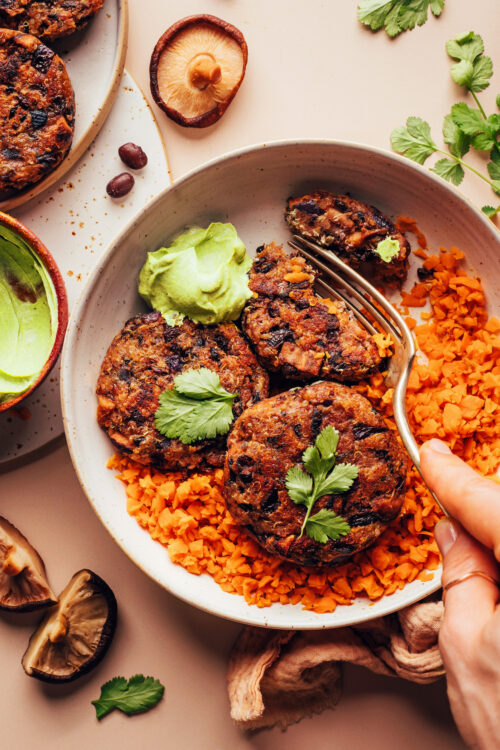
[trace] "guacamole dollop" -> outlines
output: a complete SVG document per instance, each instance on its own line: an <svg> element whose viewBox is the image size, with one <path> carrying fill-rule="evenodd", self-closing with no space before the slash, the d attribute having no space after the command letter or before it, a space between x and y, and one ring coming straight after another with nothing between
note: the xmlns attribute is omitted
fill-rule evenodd
<svg viewBox="0 0 500 750"><path fill-rule="evenodd" d="M46 362L54 343L57 329L57 296L52 280L47 270L31 247L20 237L10 229L0 226L0 403L10 400L26 391L33 383Z"/></svg>
<svg viewBox="0 0 500 750"><path fill-rule="evenodd" d="M248 285L248 275L252 262L232 223L212 223L205 229L194 226L179 234L170 245L148 253L147 260L140 272L138 292L153 309L160 311L170 325L180 324L184 317L205 324L213 324L238 319L246 300L252 295Z"/></svg>
<svg viewBox="0 0 500 750"><path fill-rule="evenodd" d="M393 239L389 237L387 237L378 243L374 250L380 257L384 262L389 262L400 253L400 246L398 241Z"/></svg>

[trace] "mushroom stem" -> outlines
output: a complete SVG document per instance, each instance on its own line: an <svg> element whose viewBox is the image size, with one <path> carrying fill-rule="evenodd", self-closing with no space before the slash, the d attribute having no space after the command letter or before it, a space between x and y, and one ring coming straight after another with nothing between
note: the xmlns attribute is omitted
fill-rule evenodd
<svg viewBox="0 0 500 750"><path fill-rule="evenodd" d="M26 561L22 553L14 547L9 553L5 559L2 566L2 571L7 575L11 577L16 576L24 570L26 566Z"/></svg>
<svg viewBox="0 0 500 750"><path fill-rule="evenodd" d="M200 90L204 90L209 85L217 83L221 78L221 67L215 61L211 55L204 54L196 57L191 63L188 70L188 78L191 85Z"/></svg>
<svg viewBox="0 0 500 750"><path fill-rule="evenodd" d="M62 640L66 636L68 629L68 625L66 617L61 613L59 613L47 634L49 639L51 643L56 643Z"/></svg>

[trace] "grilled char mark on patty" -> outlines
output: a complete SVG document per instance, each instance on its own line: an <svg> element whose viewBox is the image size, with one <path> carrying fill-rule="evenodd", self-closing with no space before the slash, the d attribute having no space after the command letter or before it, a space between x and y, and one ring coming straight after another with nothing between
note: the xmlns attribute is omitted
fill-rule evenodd
<svg viewBox="0 0 500 750"><path fill-rule="evenodd" d="M268 376L261 367L237 328L232 323L207 327L185 319L180 326L169 326L158 311L131 318L112 342L102 364L97 386L98 405L97 414L98 421L118 449L140 463L151 464L160 469L192 470L223 466L226 443L226 436L199 441L189 446L175 439L167 439L155 429L154 415L158 407L160 392L173 387L174 378L184 370L206 367L218 373L222 387L239 396L233 402L234 415L239 416L246 407L268 396Z"/></svg>
<svg viewBox="0 0 500 750"><path fill-rule="evenodd" d="M63 61L50 49L33 36L6 29L0 29L0 192L17 191L40 180L60 164L70 149L74 127L75 105L73 89Z"/></svg>
<svg viewBox="0 0 500 750"><path fill-rule="evenodd" d="M406 278L410 251L409 243L403 234L397 230L394 224L376 208L345 195L336 195L324 190L317 190L310 194L288 199L285 214L286 221L293 232L333 250L342 259L356 269L368 263L370 274L373 278L392 283L401 282ZM399 243L399 253L387 263L375 251L377 244L386 238L391 238Z"/></svg>
<svg viewBox="0 0 500 750"><path fill-rule="evenodd" d="M0 0L0 25L7 28L20 30L47 41L69 35L83 28L89 21L102 7L104 0L42 0Z"/></svg>
<svg viewBox="0 0 500 750"><path fill-rule="evenodd" d="M390 521L397 517L404 497L407 466L406 455L392 432L365 398L347 386L323 381L274 396L250 407L236 421L229 437L225 468L225 499L229 512L265 549L287 561L307 566L328 566L338 564L375 542ZM294 504L288 495L285 484L287 471L294 465L301 465L302 454L322 429L332 424L340 433L336 463L349 462L358 465L359 475L348 492L321 498L314 505L313 514L326 507L343 516L351 526L351 532L336 541L330 540L324 544L314 541L306 535L298 539L306 510L304 506Z"/></svg>
<svg viewBox="0 0 500 750"><path fill-rule="evenodd" d="M254 346L259 359L265 368L294 380L304 380L322 378L346 381L357 381L377 369L382 361L373 339L343 302L323 299L314 292L315 271L299 254L288 256L281 246L271 243L258 249L250 274L250 288L254 294L245 305L242 321L244 331Z"/></svg>

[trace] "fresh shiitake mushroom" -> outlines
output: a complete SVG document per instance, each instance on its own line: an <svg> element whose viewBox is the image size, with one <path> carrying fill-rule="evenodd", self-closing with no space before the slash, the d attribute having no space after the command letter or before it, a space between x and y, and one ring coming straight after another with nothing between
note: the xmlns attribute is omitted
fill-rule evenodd
<svg viewBox="0 0 500 750"><path fill-rule="evenodd" d="M154 49L150 64L150 81L152 94L156 102L169 117L181 125L189 127L206 127L213 124L222 116L237 92L244 77L248 55L248 49L242 33L232 25L214 16L204 14L184 18L173 25L161 36Z"/></svg>
<svg viewBox="0 0 500 750"><path fill-rule="evenodd" d="M32 610L52 605L58 600L49 585L43 561L38 553L19 530L4 518L0 516L0 609L19 612Z"/></svg>
<svg viewBox="0 0 500 750"><path fill-rule="evenodd" d="M90 570L84 569L75 574L59 597L58 603L44 618L31 638L21 663L28 675L47 682L69 682L90 671L103 657L111 642L116 627L117 605L113 592L101 578Z"/></svg>

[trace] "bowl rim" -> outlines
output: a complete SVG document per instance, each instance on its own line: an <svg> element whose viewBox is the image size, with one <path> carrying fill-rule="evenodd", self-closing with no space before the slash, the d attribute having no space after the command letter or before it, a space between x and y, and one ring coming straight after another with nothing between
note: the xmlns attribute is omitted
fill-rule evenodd
<svg viewBox="0 0 500 750"><path fill-rule="evenodd" d="M469 205L496 242L500 241L500 234L497 228L467 196L424 167L400 155L383 148L354 141L319 138L288 138L255 143L228 151L210 159L191 169L157 194L122 229L100 257L98 262L89 276L74 305L68 331L62 351L61 370L61 403L64 427L68 448L74 469L84 493L97 516L115 542L135 565L163 588L187 603L211 614L245 624L256 625L255 620L250 617L221 614L203 605L193 601L178 590L174 590L161 581L135 557L131 555L125 544L108 526L104 521L92 498L81 473L71 435L70 408L71 401L66 394L69 384L68 380L69 360L72 346L76 343L80 327L79 318L84 309L86 298L112 256L116 252L123 241L145 214L151 213L170 191L189 181L201 172L228 161L242 157L250 153L264 149L317 146L333 147L374 153L391 161L396 162L420 174L443 189L451 196L457 196ZM417 601L437 591L441 586L441 571L439 567L434 573L433 585L427 586L424 594L411 602ZM299 625L294 628L314 630L339 627L344 624L319 624ZM384 608L384 615L393 613L405 606L397 603ZM359 617L358 622L368 621L374 617L373 613L367 612ZM259 626L265 627L283 627L266 621ZM291 630L295 626L286 626Z"/></svg>
<svg viewBox="0 0 500 750"><path fill-rule="evenodd" d="M55 363L62 347L68 323L68 300L64 281L60 271L52 255L40 239L27 227L11 215L0 211L0 226L6 227L20 236L34 251L49 273L55 289L58 308L58 318L56 334L52 348L46 361L33 384L25 391L6 402L0 403L0 412L5 411L17 405L36 389L48 375Z"/></svg>

